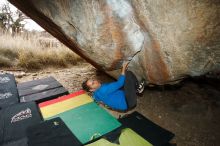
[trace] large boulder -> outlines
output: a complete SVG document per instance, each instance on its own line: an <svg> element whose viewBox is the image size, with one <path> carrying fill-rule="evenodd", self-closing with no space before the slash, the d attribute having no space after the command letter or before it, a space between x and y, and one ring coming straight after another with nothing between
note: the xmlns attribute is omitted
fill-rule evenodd
<svg viewBox="0 0 220 146"><path fill-rule="evenodd" d="M149 83L158 84L165 84L177 81L187 76L199 76L220 69L220 0L128 0L8 0L34 20L54 36L97 68L102 70L115 77L119 76L121 65L124 60L131 60L129 68L137 75L138 79L145 78Z"/></svg>

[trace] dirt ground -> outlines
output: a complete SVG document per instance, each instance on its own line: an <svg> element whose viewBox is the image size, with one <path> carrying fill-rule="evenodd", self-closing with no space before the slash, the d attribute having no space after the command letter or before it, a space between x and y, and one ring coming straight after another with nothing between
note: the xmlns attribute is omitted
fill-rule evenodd
<svg viewBox="0 0 220 146"><path fill-rule="evenodd" d="M175 137L172 141L172 143L175 143L179 146L220 146L220 82L215 80L215 81L198 80L192 79L187 79L179 86L148 87L145 91L143 96L138 98L138 105L134 110L138 111L154 122L163 127L175 133ZM34 72L12 72L17 75L16 80L19 82L17 83L50 76L54 77L61 83L71 92L81 89L81 84L84 79L91 77L95 77L99 79L103 82L109 82L114 80L102 73L95 71L97 70L90 65L85 63L80 65L66 69L46 69L42 71ZM109 111L116 117L124 114L113 111Z"/></svg>

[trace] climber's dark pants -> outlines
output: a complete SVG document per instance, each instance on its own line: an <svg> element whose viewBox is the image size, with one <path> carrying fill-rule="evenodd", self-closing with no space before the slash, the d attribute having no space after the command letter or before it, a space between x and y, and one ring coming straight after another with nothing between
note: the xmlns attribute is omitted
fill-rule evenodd
<svg viewBox="0 0 220 146"><path fill-rule="evenodd" d="M125 77L125 79L124 90L127 103L128 109L130 109L136 106L137 102L136 87L137 87L138 81L136 77L131 71L127 71Z"/></svg>

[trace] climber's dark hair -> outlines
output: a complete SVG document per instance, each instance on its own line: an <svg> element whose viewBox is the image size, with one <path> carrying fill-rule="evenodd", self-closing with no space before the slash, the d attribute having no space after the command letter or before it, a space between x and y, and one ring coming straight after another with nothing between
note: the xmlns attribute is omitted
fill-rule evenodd
<svg viewBox="0 0 220 146"><path fill-rule="evenodd" d="M90 92L90 88L87 84L87 81L90 79L86 79L82 84L83 91L84 90L88 92Z"/></svg>

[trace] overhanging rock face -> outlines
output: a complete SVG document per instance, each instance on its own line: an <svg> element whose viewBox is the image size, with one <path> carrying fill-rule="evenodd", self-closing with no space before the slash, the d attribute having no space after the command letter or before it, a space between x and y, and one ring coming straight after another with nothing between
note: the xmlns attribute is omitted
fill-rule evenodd
<svg viewBox="0 0 220 146"><path fill-rule="evenodd" d="M124 60L131 60L129 67L138 77L138 79L145 78L149 83L160 84L171 83L187 76L199 76L211 71L215 71L220 69L220 0L181 0L177 1L151 0L8 0L13 4L29 16L49 32L65 44L72 50L80 55L96 67L107 72L116 78L120 72L120 68Z"/></svg>

